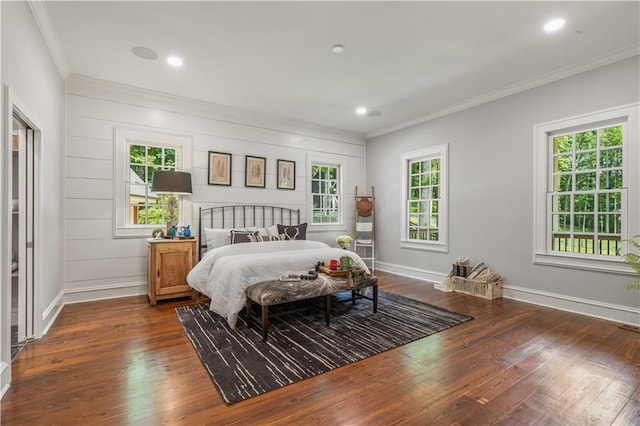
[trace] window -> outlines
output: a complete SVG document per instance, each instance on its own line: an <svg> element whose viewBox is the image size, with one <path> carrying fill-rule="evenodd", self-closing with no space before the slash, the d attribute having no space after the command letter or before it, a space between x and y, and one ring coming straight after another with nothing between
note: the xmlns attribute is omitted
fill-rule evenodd
<svg viewBox="0 0 640 426"><path fill-rule="evenodd" d="M150 236L152 228L163 228L168 216L168 195L150 193L153 173L160 170L188 170L190 166L191 141L189 137L156 133L131 129L115 129L115 168L114 191L116 196L114 216L115 217L115 237L127 237ZM178 208L178 214L184 224L188 224L190 216L190 204L183 196Z"/></svg>
<svg viewBox="0 0 640 426"><path fill-rule="evenodd" d="M311 186L312 208L312 224L316 225L321 224L338 224L342 223L341 205L341 169L340 165L313 162L311 166Z"/></svg>
<svg viewBox="0 0 640 426"><path fill-rule="evenodd" d="M168 195L151 194L152 175L155 171L176 170L176 148L148 145L142 145L135 143L126 143L129 152L128 165L130 179L126 183L129 202L129 216L128 225L166 224L168 212Z"/></svg>
<svg viewBox="0 0 640 426"><path fill-rule="evenodd" d="M402 156L403 182L403 230L402 247L447 252L447 246L447 144L406 154Z"/></svg>
<svg viewBox="0 0 640 426"><path fill-rule="evenodd" d="M637 141L630 143L631 128L637 125L637 107L627 107L536 126L536 201L536 262L547 263L596 269L619 270L620 255L626 252L624 241L631 235L628 230L638 230L637 220L630 213L637 210L638 202L638 164L631 164L631 147L637 151Z"/></svg>

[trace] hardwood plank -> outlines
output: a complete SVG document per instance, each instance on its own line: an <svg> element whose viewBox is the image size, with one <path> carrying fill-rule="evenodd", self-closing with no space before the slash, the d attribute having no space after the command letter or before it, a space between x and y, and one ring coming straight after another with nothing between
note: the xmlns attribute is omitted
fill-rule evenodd
<svg viewBox="0 0 640 426"><path fill-rule="evenodd" d="M315 377L230 406L225 406L185 335L175 313L175 307L194 302L187 300L165 301L152 308L144 296L66 305L46 337L28 345L12 364L14 382L2 400L0 411L3 425L40 424L306 424L365 424L369 425L408 424L640 424L640 340L637 333L619 329L615 323L508 300L489 301L462 294L438 292L427 283L379 271L380 288L473 316L474 320L426 338Z"/></svg>

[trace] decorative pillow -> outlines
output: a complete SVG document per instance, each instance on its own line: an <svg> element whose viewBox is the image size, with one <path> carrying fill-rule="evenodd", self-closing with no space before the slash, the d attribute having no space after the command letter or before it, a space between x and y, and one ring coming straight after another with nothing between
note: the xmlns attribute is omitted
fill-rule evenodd
<svg viewBox="0 0 640 426"><path fill-rule="evenodd" d="M257 235L266 236L270 235L266 228L251 227L247 227L246 230L249 231L257 232L259 234Z"/></svg>
<svg viewBox="0 0 640 426"><path fill-rule="evenodd" d="M219 247L231 244L231 229L213 228L204 228L204 232L207 245L207 250L210 250ZM246 231L246 228L237 228L233 230Z"/></svg>
<svg viewBox="0 0 640 426"><path fill-rule="evenodd" d="M269 236L270 235L280 235L280 233L278 231L278 225L273 225L269 227L266 230Z"/></svg>
<svg viewBox="0 0 640 426"><path fill-rule="evenodd" d="M306 234L307 222L299 225L290 225L286 226L284 225L278 224L278 234L285 234L287 240L306 240Z"/></svg>
<svg viewBox="0 0 640 426"><path fill-rule="evenodd" d="M248 236L249 240L252 242L259 242L276 241L287 240L286 235L282 234L278 235L262 235L258 234L256 235L252 235Z"/></svg>
<svg viewBox="0 0 640 426"><path fill-rule="evenodd" d="M231 230L231 244L246 243L251 242L251 237L255 238L259 233L256 231L247 231L235 230Z"/></svg>

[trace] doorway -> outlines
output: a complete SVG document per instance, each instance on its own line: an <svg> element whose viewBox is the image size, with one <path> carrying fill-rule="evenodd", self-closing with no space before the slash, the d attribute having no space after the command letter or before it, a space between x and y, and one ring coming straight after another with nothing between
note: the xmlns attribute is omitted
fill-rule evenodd
<svg viewBox="0 0 640 426"><path fill-rule="evenodd" d="M14 107L12 118L11 147L12 156L10 169L12 205L11 230L11 250L12 254L11 273L11 359L14 359L27 342L35 338L36 334L35 308L36 270L37 257L35 248L37 243L37 208L38 180L38 151L39 133L27 117Z"/></svg>

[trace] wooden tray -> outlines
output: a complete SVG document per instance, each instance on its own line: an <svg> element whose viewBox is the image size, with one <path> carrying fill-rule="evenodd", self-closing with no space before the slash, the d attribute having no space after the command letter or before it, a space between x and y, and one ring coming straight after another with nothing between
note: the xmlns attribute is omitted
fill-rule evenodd
<svg viewBox="0 0 640 426"><path fill-rule="evenodd" d="M322 265L319 266L319 271L326 274L330 276L334 276L343 277L347 275L347 271L344 271L339 269L335 270L331 270L329 267Z"/></svg>

